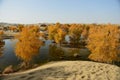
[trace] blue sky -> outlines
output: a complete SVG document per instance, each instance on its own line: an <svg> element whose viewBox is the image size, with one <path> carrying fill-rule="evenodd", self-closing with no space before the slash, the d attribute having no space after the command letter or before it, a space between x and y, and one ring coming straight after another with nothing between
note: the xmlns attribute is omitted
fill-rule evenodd
<svg viewBox="0 0 120 80"><path fill-rule="evenodd" d="M0 22L18 23L36 23L43 22L54 23L58 22L63 23L115 23L120 24L120 0L0 0Z"/></svg>

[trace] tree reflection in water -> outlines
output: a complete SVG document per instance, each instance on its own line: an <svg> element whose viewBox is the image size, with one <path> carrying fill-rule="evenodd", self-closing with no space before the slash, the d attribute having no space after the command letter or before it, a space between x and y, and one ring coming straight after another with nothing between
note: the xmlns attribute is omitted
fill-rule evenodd
<svg viewBox="0 0 120 80"><path fill-rule="evenodd" d="M5 43L1 38L0 43L0 58L3 54L3 52L4 48L3 48L5 44Z"/></svg>
<svg viewBox="0 0 120 80"><path fill-rule="evenodd" d="M63 58L64 54L64 50L60 47L57 47L59 46L52 44L54 45L50 45L49 48L49 54L51 59L54 60L59 60Z"/></svg>

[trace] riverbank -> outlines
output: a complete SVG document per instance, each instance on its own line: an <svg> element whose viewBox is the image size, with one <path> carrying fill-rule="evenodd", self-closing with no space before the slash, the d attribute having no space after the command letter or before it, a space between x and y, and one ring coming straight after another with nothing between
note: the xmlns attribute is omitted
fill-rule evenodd
<svg viewBox="0 0 120 80"><path fill-rule="evenodd" d="M5 31L3 35L0 36L1 39L13 39L16 35L20 34L19 33L7 31Z"/></svg>
<svg viewBox="0 0 120 80"><path fill-rule="evenodd" d="M22 72L14 73L6 75L3 76L2 80L120 80L120 67L118 67L114 65L107 64L94 62L86 61L63 61L61 62L55 62L46 64L42 66L38 67L34 69L29 70Z"/></svg>

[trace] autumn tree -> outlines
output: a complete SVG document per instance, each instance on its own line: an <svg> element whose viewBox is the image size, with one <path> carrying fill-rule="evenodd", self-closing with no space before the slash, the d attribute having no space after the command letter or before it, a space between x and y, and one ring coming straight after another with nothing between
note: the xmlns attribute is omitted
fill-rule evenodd
<svg viewBox="0 0 120 80"><path fill-rule="evenodd" d="M62 24L61 27L67 34L69 31L69 29L70 25L68 24Z"/></svg>
<svg viewBox="0 0 120 80"><path fill-rule="evenodd" d="M24 25L23 24L19 24L18 27L19 32L21 32L24 27Z"/></svg>
<svg viewBox="0 0 120 80"><path fill-rule="evenodd" d="M83 39L87 40L89 33L89 25L85 24L83 26L83 30L81 35L83 38Z"/></svg>
<svg viewBox="0 0 120 80"><path fill-rule="evenodd" d="M52 25L48 27L48 36L50 40L54 40L56 43L60 43L61 45L62 41L64 41L66 33L62 28L61 26L63 25L59 23L54 24L56 25Z"/></svg>
<svg viewBox="0 0 120 80"><path fill-rule="evenodd" d="M72 24L70 28L69 29L70 41L71 43L74 47L79 45L81 36L83 29L83 27L81 25L77 24Z"/></svg>
<svg viewBox="0 0 120 80"><path fill-rule="evenodd" d="M65 40L66 32L64 31L60 28L57 30L57 32L54 37L55 42L60 44Z"/></svg>
<svg viewBox="0 0 120 80"><path fill-rule="evenodd" d="M48 26L48 37L50 40L54 40L54 37L57 32L58 27L55 26L57 25L52 25Z"/></svg>
<svg viewBox="0 0 120 80"><path fill-rule="evenodd" d="M120 30L118 29L119 27L112 25L100 25L102 26L97 27L99 26L95 27L90 27L90 29L88 39L88 44L87 46L88 48L91 52L90 56L89 54L89 59L96 61L103 62L107 62L111 63L115 61L119 61L120 59L119 54L120 56L120 48L119 50L120 42Z"/></svg>
<svg viewBox="0 0 120 80"><path fill-rule="evenodd" d="M4 33L4 31L2 30L0 30L0 35L3 35Z"/></svg>
<svg viewBox="0 0 120 80"><path fill-rule="evenodd" d="M11 31L13 31L17 30L17 27L15 26L10 26L9 29Z"/></svg>
<svg viewBox="0 0 120 80"><path fill-rule="evenodd" d="M33 57L37 55L39 51L39 49L43 44L41 40L39 38L39 29L38 31L39 28L35 26L31 26L29 27L25 27L22 29L22 33L21 31L19 37L17 37L19 41L17 42L16 47L16 51L15 49L16 55L17 56L21 59L25 61L27 63L31 61Z"/></svg>

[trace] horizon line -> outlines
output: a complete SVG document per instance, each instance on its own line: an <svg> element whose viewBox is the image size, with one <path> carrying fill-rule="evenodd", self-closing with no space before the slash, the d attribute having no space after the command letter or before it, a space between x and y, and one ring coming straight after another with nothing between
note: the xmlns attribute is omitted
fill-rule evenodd
<svg viewBox="0 0 120 80"><path fill-rule="evenodd" d="M109 23L111 22L105 23L100 22L102 23L95 22L97 23L93 22L95 23L90 22L92 23L86 23L74 22L70 22L66 23L57 21L55 22L41 22L31 23L27 23L15 22L0 22L1 23L14 24L41 24L39 23L44 24L54 24L58 23L63 24L115 24L120 25L120 23Z"/></svg>

